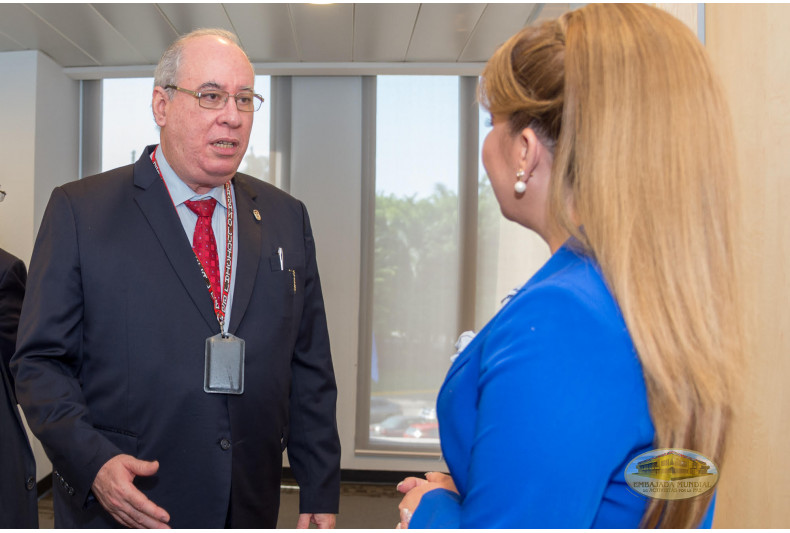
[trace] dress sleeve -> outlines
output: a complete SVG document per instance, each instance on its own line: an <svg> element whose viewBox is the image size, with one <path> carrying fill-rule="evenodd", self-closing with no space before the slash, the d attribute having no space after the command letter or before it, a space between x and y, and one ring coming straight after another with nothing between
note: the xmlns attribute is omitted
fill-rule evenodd
<svg viewBox="0 0 790 533"><path fill-rule="evenodd" d="M477 410L470 458L465 475L468 481L462 497L453 498L435 491L426 494L412 519L411 527L512 528L586 528L592 526L611 478L620 477L632 450L642 446L641 440L652 438L641 368L619 314L566 288L549 287L521 295L496 322L483 347L477 392Z"/></svg>

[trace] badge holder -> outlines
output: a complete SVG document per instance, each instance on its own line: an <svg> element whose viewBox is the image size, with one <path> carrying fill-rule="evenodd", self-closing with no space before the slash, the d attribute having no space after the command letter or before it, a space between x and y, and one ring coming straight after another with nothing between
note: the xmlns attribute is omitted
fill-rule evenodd
<svg viewBox="0 0 790 533"><path fill-rule="evenodd" d="M242 395L244 391L244 373L245 341L232 335L225 336L218 334L207 339L205 347L205 369L204 392L211 393Z"/></svg>

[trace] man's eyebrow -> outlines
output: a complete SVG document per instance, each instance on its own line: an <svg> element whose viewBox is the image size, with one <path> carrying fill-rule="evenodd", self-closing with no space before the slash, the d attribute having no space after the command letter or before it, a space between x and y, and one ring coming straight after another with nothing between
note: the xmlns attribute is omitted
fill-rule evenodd
<svg viewBox="0 0 790 533"><path fill-rule="evenodd" d="M221 90L221 86L217 83L212 81L208 82L205 82L198 87L198 91L205 89L214 89Z"/></svg>
<svg viewBox="0 0 790 533"><path fill-rule="evenodd" d="M221 86L218 83L211 81L205 82L198 87L197 91L206 90L208 89L213 90L223 90ZM253 86L242 86L239 91L248 92L254 92Z"/></svg>

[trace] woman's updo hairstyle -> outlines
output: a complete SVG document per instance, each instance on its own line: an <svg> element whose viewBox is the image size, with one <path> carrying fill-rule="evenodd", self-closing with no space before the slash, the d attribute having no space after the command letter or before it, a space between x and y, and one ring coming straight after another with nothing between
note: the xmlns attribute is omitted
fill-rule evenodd
<svg viewBox="0 0 790 533"><path fill-rule="evenodd" d="M492 114L508 116L513 134L530 126L549 147L553 147L559 137L563 110L565 38L564 29L564 18L547 22L537 27L527 27L509 39L489 61L483 72L478 90L478 99Z"/></svg>

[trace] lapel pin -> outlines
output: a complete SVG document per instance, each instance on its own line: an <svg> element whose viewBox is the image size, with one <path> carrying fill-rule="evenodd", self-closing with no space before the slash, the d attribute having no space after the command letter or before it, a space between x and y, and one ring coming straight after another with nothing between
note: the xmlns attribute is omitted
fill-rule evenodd
<svg viewBox="0 0 790 533"><path fill-rule="evenodd" d="M260 212L256 209L252 211L255 218L257 221L261 221L261 217Z"/></svg>

